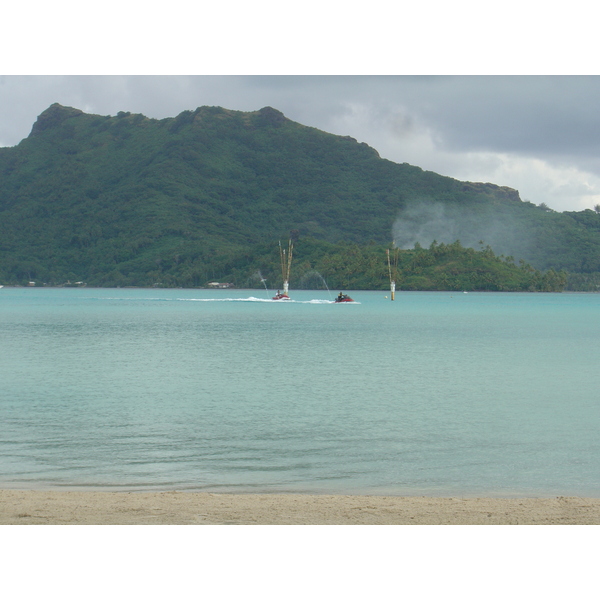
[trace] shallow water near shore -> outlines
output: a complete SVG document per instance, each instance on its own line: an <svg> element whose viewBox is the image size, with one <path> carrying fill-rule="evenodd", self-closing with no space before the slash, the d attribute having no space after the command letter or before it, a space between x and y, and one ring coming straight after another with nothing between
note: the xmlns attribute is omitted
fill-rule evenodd
<svg viewBox="0 0 600 600"><path fill-rule="evenodd" d="M393 303L388 292L349 291L355 304L332 304L337 291L291 291L292 302L272 302L266 290L188 290L3 288L0 292L0 487L20 489L160 490L457 496L600 496L599 385L600 294L397 293Z"/></svg>

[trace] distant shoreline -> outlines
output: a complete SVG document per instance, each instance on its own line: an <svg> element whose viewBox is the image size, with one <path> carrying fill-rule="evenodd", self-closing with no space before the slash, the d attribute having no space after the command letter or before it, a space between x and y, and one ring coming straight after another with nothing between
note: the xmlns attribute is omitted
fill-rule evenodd
<svg viewBox="0 0 600 600"><path fill-rule="evenodd" d="M222 494L191 492L129 492L0 490L0 525L109 525L323 525L588 525L600 525L600 498L563 497L547 498L483 498L332 495L290 494Z"/></svg>

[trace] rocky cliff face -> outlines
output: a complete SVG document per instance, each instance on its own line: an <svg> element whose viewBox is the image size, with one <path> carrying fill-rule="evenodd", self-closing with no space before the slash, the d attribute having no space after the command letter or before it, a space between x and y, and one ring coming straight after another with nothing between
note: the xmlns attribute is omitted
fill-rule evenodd
<svg viewBox="0 0 600 600"><path fill-rule="evenodd" d="M72 117L84 115L85 113L78 109L63 106L58 103L54 103L47 109L39 115L33 126L29 137L33 137L48 129L59 126L66 120Z"/></svg>
<svg viewBox="0 0 600 600"><path fill-rule="evenodd" d="M464 182L462 190L466 192L475 192L484 193L488 195L493 196L499 199L515 202L522 202L518 190L504 186L500 186L490 183Z"/></svg>

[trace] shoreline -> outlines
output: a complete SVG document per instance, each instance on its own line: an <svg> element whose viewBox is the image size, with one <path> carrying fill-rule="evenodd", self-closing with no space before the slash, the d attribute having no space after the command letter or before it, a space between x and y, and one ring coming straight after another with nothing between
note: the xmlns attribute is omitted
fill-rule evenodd
<svg viewBox="0 0 600 600"><path fill-rule="evenodd" d="M539 498L469 498L453 497L326 495L298 494L242 494L170 491L166 492L119 492L15 490L0 490L0 525L490 525L600 525L600 498L567 497Z"/></svg>

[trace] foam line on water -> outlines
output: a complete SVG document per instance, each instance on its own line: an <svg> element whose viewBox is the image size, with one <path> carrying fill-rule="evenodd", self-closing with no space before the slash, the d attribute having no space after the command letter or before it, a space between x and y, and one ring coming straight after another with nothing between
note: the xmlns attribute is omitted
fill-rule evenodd
<svg viewBox="0 0 600 600"><path fill-rule="evenodd" d="M281 304L335 304L335 302L331 300L321 299L314 299L303 301L291 299L287 300L280 300L264 299L253 297L247 298L217 298L219 299L211 298L206 299L204 298L178 298L179 301L190 302L255 302ZM359 304L361 303L355 302L353 304Z"/></svg>

